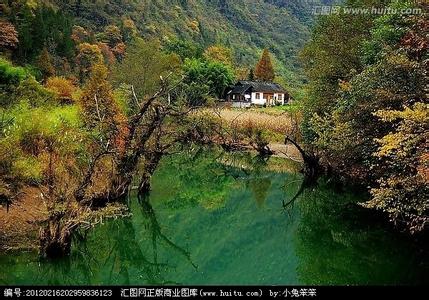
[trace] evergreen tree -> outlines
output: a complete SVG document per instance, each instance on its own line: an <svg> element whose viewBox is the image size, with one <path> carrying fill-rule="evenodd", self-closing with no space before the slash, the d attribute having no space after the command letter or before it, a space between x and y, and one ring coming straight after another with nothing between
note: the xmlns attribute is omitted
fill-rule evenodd
<svg viewBox="0 0 429 300"><path fill-rule="evenodd" d="M251 68L249 70L248 76L248 80L252 81L255 80L254 70Z"/></svg>
<svg viewBox="0 0 429 300"><path fill-rule="evenodd" d="M43 79L47 79L47 78L52 76L55 75L55 69L52 62L52 58L49 52L45 46L42 51L38 58L37 63L37 65L42 74Z"/></svg>
<svg viewBox="0 0 429 300"><path fill-rule="evenodd" d="M268 50L269 49L264 49L262 56L260 60L256 65L254 75L256 79L264 81L273 81L275 77L274 69L271 60L270 54Z"/></svg>

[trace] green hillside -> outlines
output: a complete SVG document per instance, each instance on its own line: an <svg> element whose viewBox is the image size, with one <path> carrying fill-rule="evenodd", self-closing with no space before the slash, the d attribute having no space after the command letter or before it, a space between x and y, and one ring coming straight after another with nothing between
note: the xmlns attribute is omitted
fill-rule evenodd
<svg viewBox="0 0 429 300"><path fill-rule="evenodd" d="M219 44L232 48L237 63L244 67L253 67L260 55L263 48L268 48L275 57L277 74L282 76L290 87L299 87L304 80L299 62L297 58L297 54L307 40L310 32L309 28L312 22L312 8L317 4L335 2L331 0L233 0L100 0L96 1L82 0L65 1L61 0L51 0L55 5L74 18L76 22L95 31L100 30L110 24L119 24L123 18L128 17L134 21L140 33L145 37L156 37L163 41L176 37L197 42L203 47L213 44Z"/></svg>

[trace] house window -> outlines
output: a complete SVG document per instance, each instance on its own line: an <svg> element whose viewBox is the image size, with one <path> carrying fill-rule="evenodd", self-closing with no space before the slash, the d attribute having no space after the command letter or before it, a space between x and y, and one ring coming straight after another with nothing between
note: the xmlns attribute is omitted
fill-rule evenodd
<svg viewBox="0 0 429 300"><path fill-rule="evenodd" d="M260 93L256 93L256 94L255 98L259 100L260 98Z"/></svg>

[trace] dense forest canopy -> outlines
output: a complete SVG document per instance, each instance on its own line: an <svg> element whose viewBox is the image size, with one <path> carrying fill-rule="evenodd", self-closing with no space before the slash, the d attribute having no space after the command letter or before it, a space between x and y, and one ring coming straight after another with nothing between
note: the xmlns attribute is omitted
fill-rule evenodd
<svg viewBox="0 0 429 300"><path fill-rule="evenodd" d="M372 200L363 205L385 211L396 224L413 232L423 231L428 224L429 197L428 156L429 121L428 108L428 33L427 6L424 2L352 0L346 2L349 6L382 7L390 2L389 7L398 11L417 8L417 14L336 14L322 17L318 21L310 41L304 49L302 56L309 81L309 97L303 102L304 116L302 131L305 142L317 151L325 166L341 176L370 186Z"/></svg>

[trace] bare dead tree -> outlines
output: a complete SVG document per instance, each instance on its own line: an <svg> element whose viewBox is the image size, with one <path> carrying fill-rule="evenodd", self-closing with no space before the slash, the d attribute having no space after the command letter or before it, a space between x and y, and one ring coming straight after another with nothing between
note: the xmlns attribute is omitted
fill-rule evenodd
<svg viewBox="0 0 429 300"><path fill-rule="evenodd" d="M158 91L144 102L139 102L132 86L132 93L133 99L136 103L138 110L134 115L130 117L127 125L129 133L125 140L125 153L119 154L111 145L114 143L110 140L114 137L107 138L103 146L100 138L101 149L90 161L87 169L78 187L75 192L75 197L78 202L91 206L96 203L99 207L110 201L118 199L126 194L137 164L145 144L152 134L162 121L158 112L159 108L154 108L153 104L155 100L163 96L167 86L163 83ZM97 166L104 156L111 155L115 166L115 172L110 189L109 189L98 195L88 195L88 190L91 186L94 180L95 172ZM101 125L104 118L99 114L97 97L95 97L98 121Z"/></svg>
<svg viewBox="0 0 429 300"><path fill-rule="evenodd" d="M196 141L194 138L193 133L199 125L187 119L188 114L196 107L192 107L179 109L175 107L168 106L163 109L164 119L168 117L171 121L166 124L163 124L157 128L151 139L151 142L147 144L143 158L144 159L143 172L140 178L139 188L138 189L140 194L144 194L150 191L150 179L157 168L162 158L167 155L172 155L174 146L181 144L189 144Z"/></svg>

